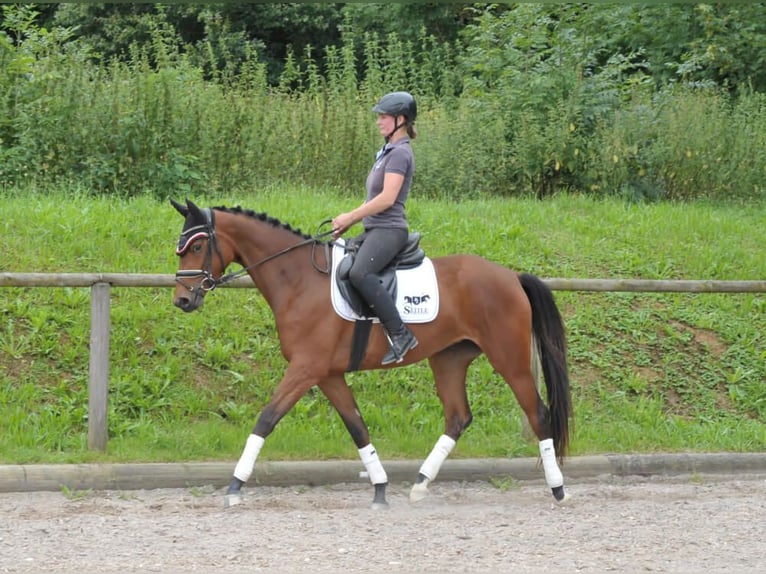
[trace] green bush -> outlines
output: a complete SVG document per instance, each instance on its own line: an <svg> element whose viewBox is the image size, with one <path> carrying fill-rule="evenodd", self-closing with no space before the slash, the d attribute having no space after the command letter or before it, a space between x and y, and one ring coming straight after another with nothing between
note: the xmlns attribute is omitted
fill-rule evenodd
<svg viewBox="0 0 766 574"><path fill-rule="evenodd" d="M151 29L152 41L140 46L133 44L129 58L101 65L65 28L47 32L19 16L17 41L0 34L0 184L68 182L95 192L124 196L190 194L272 183L327 185L358 194L380 140L369 108L385 90L413 90L419 102L416 185L425 196L452 198L523 195L548 196L565 189L598 195L619 195L635 200L712 198L761 199L765 196L762 158L766 153L764 94L740 90L737 96L717 88L676 84L658 88L645 72L642 52L604 57L602 47L576 31L569 18L557 20L537 5L520 5L501 20L487 16L464 33L465 48L437 41L424 33L407 41L394 34L383 37L344 30L342 45L326 49L321 69L310 45L300 57L289 52L279 81L271 86L257 46L248 44L235 63L221 46L197 46L185 54L162 25Z"/></svg>

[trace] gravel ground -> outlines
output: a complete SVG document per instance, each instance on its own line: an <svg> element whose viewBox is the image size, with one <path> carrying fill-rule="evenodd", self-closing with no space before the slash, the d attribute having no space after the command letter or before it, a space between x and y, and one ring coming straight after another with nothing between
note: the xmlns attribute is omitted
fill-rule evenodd
<svg viewBox="0 0 766 574"><path fill-rule="evenodd" d="M224 510L222 492L207 488L128 491L0 493L0 572L298 572L603 572L607 571L714 572L766 572L766 481L762 475L741 477L699 476L680 478L607 478L570 485L568 503L558 506L543 483L506 484L435 482L428 499L415 505L408 502L408 484L392 484L389 488L389 510L371 510L372 488L365 484L342 484L329 487L248 487L244 504Z"/></svg>

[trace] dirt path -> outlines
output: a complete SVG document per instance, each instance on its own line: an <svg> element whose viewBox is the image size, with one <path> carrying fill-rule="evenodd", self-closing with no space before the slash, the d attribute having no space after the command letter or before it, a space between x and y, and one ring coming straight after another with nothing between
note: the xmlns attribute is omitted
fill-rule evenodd
<svg viewBox="0 0 766 574"><path fill-rule="evenodd" d="M543 483L513 485L506 489L483 483L435 483L429 499L415 506L407 502L408 485L394 484L389 488L390 510L369 510L373 490L366 484L344 484L331 487L251 489L243 505L224 510L221 492L210 489L179 489L150 491L0 494L0 572L261 572L566 572L643 571L680 572L766 572L766 481L762 475L737 478L704 476L681 479L631 479L573 484L568 489L573 498L564 506L556 506Z"/></svg>

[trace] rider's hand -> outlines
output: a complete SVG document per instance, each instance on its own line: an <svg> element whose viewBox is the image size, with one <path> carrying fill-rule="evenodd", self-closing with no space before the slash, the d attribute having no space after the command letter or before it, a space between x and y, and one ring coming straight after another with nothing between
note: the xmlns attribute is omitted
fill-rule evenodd
<svg viewBox="0 0 766 574"><path fill-rule="evenodd" d="M333 237L337 239L355 223L353 215L350 213L342 213L334 218L332 221L333 227Z"/></svg>

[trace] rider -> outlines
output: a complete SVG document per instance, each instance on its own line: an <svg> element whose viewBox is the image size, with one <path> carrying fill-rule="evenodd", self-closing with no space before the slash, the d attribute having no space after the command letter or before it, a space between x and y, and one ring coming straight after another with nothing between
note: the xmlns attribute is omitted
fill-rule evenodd
<svg viewBox="0 0 766 574"><path fill-rule="evenodd" d="M394 302L381 283L378 273L385 268L406 244L409 232L405 209L405 202L409 193L415 166L414 156L410 143L417 136L414 124L417 114L416 101L410 93L400 91L384 95L372 109L377 115L376 123L386 143L378 152L374 163L366 181L366 199L361 205L352 211L340 214L333 219L333 231L336 238L357 222L362 221L365 231L353 241L361 244L349 274L350 281L382 323L390 345L390 350L383 358L382 365L402 361L405 354L417 345L418 341L402 320Z"/></svg>

